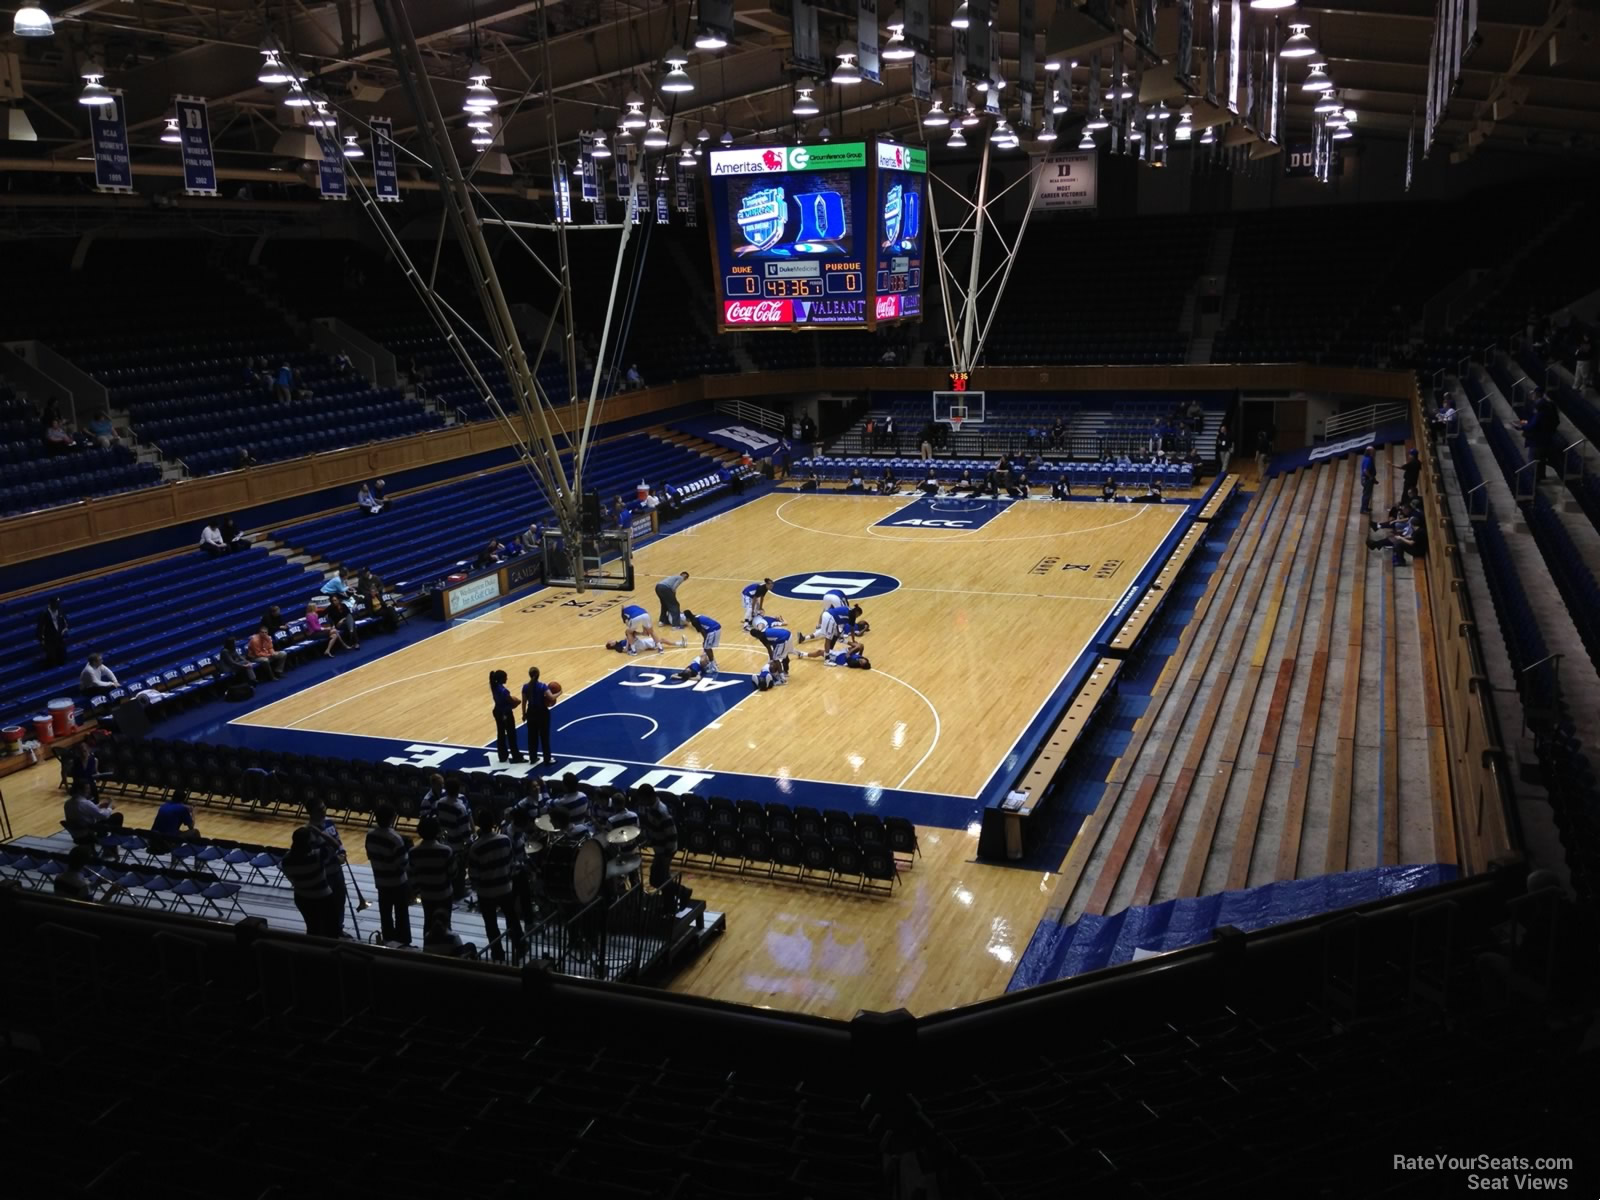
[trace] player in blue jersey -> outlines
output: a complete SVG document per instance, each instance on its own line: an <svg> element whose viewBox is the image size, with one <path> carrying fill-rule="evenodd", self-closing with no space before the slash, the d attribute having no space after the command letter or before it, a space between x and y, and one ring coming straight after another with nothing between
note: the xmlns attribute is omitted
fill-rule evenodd
<svg viewBox="0 0 1600 1200"><path fill-rule="evenodd" d="M703 673L708 677L713 677L719 672L714 653L720 641L721 624L711 617L684 609L683 614L689 627L702 636L702 647L700 656L676 677L681 680L692 678Z"/></svg>
<svg viewBox="0 0 1600 1200"><path fill-rule="evenodd" d="M823 655L824 664L830 666L838 666L856 669L871 669L871 664L865 655L863 645L851 634L844 646L818 653Z"/></svg>
<svg viewBox="0 0 1600 1200"><path fill-rule="evenodd" d="M771 674L774 685L780 686L787 683L789 650L792 634L787 628L764 621L757 621L761 627L758 632L753 624L752 631L767 650L769 660L767 669Z"/></svg>
<svg viewBox="0 0 1600 1200"><path fill-rule="evenodd" d="M624 630L624 638L606 644L606 648L635 655L640 649L653 650L660 654L665 648L662 640L657 636L652 619L647 610L640 606L631 604L623 607L621 614ZM679 639L678 646L686 645L685 639Z"/></svg>
<svg viewBox="0 0 1600 1200"><path fill-rule="evenodd" d="M746 630L750 628L753 620L763 614L763 605L773 581L769 578L765 578L761 582L748 584L742 589L743 625Z"/></svg>
<svg viewBox="0 0 1600 1200"><path fill-rule="evenodd" d="M824 609L816 629L809 637L823 639L825 652L833 650L839 638L843 635L864 631L861 606L846 607L842 603ZM799 641L805 641L806 637L802 635ZM811 656L821 657L819 652Z"/></svg>

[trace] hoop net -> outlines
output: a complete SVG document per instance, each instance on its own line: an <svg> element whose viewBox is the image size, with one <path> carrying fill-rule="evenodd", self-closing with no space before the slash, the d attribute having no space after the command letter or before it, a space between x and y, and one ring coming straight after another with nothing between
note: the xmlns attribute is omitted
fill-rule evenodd
<svg viewBox="0 0 1600 1200"><path fill-rule="evenodd" d="M959 432L965 417L953 415L947 419L952 432Z"/></svg>

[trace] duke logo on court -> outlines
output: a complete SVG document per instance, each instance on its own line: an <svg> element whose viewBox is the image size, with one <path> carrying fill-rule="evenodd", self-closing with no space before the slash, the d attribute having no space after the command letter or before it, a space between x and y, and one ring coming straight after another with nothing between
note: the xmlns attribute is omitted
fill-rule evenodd
<svg viewBox="0 0 1600 1200"><path fill-rule="evenodd" d="M819 600L831 592L837 592L851 600L884 595L899 588L901 582L893 576L869 572L849 571L829 571L785 576L774 581L771 590L780 595L794 598Z"/></svg>

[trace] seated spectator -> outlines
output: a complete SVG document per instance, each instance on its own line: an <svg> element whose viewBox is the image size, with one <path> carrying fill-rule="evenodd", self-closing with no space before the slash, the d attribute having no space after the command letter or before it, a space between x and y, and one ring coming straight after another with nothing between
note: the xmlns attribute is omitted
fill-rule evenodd
<svg viewBox="0 0 1600 1200"><path fill-rule="evenodd" d="M150 827L152 833L175 837L182 832L198 836L198 832L192 808L186 803L186 795L180 788L165 802L161 805Z"/></svg>
<svg viewBox="0 0 1600 1200"><path fill-rule="evenodd" d="M1108 475L1102 488L1102 499L1106 501L1112 501L1117 498L1118 488L1113 475Z"/></svg>
<svg viewBox="0 0 1600 1200"><path fill-rule="evenodd" d="M221 537L228 551L235 552L249 548L250 543L231 517L226 517L221 520L220 529Z"/></svg>
<svg viewBox="0 0 1600 1200"><path fill-rule="evenodd" d="M865 488L864 480L861 472L859 468L853 468L849 477L845 490L855 492L864 492Z"/></svg>
<svg viewBox="0 0 1600 1200"><path fill-rule="evenodd" d="M878 493L885 495L893 495L897 487L897 480L892 468L885 466L877 485Z"/></svg>
<svg viewBox="0 0 1600 1200"><path fill-rule="evenodd" d="M660 513L662 519L674 518L681 514L683 505L680 494L677 488L669 484L663 486Z"/></svg>
<svg viewBox="0 0 1600 1200"><path fill-rule="evenodd" d="M1581 392L1590 384L1594 377L1594 347L1592 334L1585 333L1575 350L1573 379L1575 387Z"/></svg>
<svg viewBox="0 0 1600 1200"><path fill-rule="evenodd" d="M349 588L341 574L335 574L325 581L320 590L320 594L330 596L349 597Z"/></svg>
<svg viewBox="0 0 1600 1200"><path fill-rule="evenodd" d="M44 433L44 440L47 453L51 455L60 455L70 453L79 448L72 435L66 428L61 418L55 417L49 424Z"/></svg>
<svg viewBox="0 0 1600 1200"><path fill-rule="evenodd" d="M646 488L644 497L637 501L640 507L646 510L654 510L660 506L661 501L657 495L651 490Z"/></svg>
<svg viewBox="0 0 1600 1200"><path fill-rule="evenodd" d="M327 624L335 629L344 645L351 649L358 649L360 644L356 629L354 613L344 599L339 596L332 596L325 615Z"/></svg>
<svg viewBox="0 0 1600 1200"><path fill-rule="evenodd" d="M466 942L451 929L449 914L436 912L429 917L424 933L423 952L448 957L460 957L476 959L477 955L475 946Z"/></svg>
<svg viewBox="0 0 1600 1200"><path fill-rule="evenodd" d="M77 744L69 773L71 784L74 790L86 795L97 803L99 798L98 783L102 776L98 757L89 741L86 737Z"/></svg>
<svg viewBox="0 0 1600 1200"><path fill-rule="evenodd" d="M358 505L366 515L377 515L384 511L384 504L377 498L371 485L364 482L359 489L357 499Z"/></svg>
<svg viewBox="0 0 1600 1200"><path fill-rule="evenodd" d="M95 860L94 850L88 844L76 844L67 855L66 870L54 878L52 886L55 895L86 902L94 900L99 886L103 882L99 876L89 869L89 864Z"/></svg>
<svg viewBox="0 0 1600 1200"><path fill-rule="evenodd" d="M80 672L80 687L86 694L107 688L119 686L119 681L110 668L104 665L102 655L96 652L89 655L87 662Z"/></svg>
<svg viewBox="0 0 1600 1200"><path fill-rule="evenodd" d="M1457 411L1451 398L1447 396L1441 405L1429 418L1429 427L1435 431L1447 433L1450 425L1456 419Z"/></svg>
<svg viewBox="0 0 1600 1200"><path fill-rule="evenodd" d="M114 811L109 801L98 802L79 786L74 785L72 793L65 802L63 824L76 842L85 843L93 840L98 834L123 828L123 814Z"/></svg>
<svg viewBox="0 0 1600 1200"><path fill-rule="evenodd" d="M525 552L531 552L542 553L543 539L542 525L537 521L533 521L522 534L520 539Z"/></svg>
<svg viewBox="0 0 1600 1200"><path fill-rule="evenodd" d="M279 605L273 604L265 610L260 620L259 625L267 629L269 633L275 635L286 628L286 622Z"/></svg>
<svg viewBox="0 0 1600 1200"><path fill-rule="evenodd" d="M220 520L213 518L204 527L200 536L199 547L202 551L213 557L218 557L228 552L228 545L222 534Z"/></svg>
<svg viewBox="0 0 1600 1200"><path fill-rule="evenodd" d="M939 483L931 466L926 471L924 480L919 486L924 495L935 496L939 494Z"/></svg>
<svg viewBox="0 0 1600 1200"><path fill-rule="evenodd" d="M286 653L277 649L271 633L266 626L262 624L247 643L245 654L246 660L255 665L265 664L273 679L282 678L287 657Z"/></svg>
<svg viewBox="0 0 1600 1200"><path fill-rule="evenodd" d="M252 455L249 447L245 446L238 449L235 465L235 469L243 470L256 465L256 461Z"/></svg>
<svg viewBox="0 0 1600 1200"><path fill-rule="evenodd" d="M219 655L219 676L225 684L240 682L252 684L256 683L255 664L246 660L239 650L233 638L224 636L222 640Z"/></svg>
<svg viewBox="0 0 1600 1200"><path fill-rule="evenodd" d="M386 496L386 481L381 478L374 481L372 490L374 498L386 511L394 507L394 500Z"/></svg>
<svg viewBox="0 0 1600 1200"><path fill-rule="evenodd" d="M495 538L491 538L484 548L479 553L474 562L474 569L486 569L493 566L503 558L505 553L505 546Z"/></svg>
<svg viewBox="0 0 1600 1200"><path fill-rule="evenodd" d="M398 612L393 605L388 602L380 588L371 585L367 590L360 592L361 602L367 614L378 619L385 632L394 632L398 629L400 621Z"/></svg>
<svg viewBox="0 0 1600 1200"><path fill-rule="evenodd" d="M305 616L305 628L308 639L313 640L320 638L325 642L324 657L331 656L336 646L342 646L349 650L349 644L345 642L338 627L331 623L325 624L315 604L308 604Z"/></svg>
<svg viewBox="0 0 1600 1200"><path fill-rule="evenodd" d="M625 376L625 384L628 390L636 390L641 389L644 385L637 364L633 364L628 367Z"/></svg>
<svg viewBox="0 0 1600 1200"><path fill-rule="evenodd" d="M108 415L103 409L94 414L87 426L87 431L96 441L101 448L109 448L114 445L120 445L120 440Z"/></svg>
<svg viewBox="0 0 1600 1200"><path fill-rule="evenodd" d="M1370 522L1370 527L1374 532L1367 543L1369 550L1388 546L1392 551L1392 563L1396 566L1404 565L1407 552L1416 558L1425 555L1427 547L1426 531L1421 511L1402 503L1394 510L1395 518L1386 522Z"/></svg>

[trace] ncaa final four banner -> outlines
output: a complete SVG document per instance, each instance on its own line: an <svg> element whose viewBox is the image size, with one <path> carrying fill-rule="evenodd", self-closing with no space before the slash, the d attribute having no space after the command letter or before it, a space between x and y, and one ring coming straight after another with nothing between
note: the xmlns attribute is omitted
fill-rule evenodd
<svg viewBox="0 0 1600 1200"><path fill-rule="evenodd" d="M180 149L186 195L219 196L209 129L207 103L202 97L176 96L175 107L180 133Z"/></svg>
<svg viewBox="0 0 1600 1200"><path fill-rule="evenodd" d="M131 161L126 124L123 92L119 89L110 89L112 102L90 107L90 123L93 148L96 190L120 193L132 192Z"/></svg>
<svg viewBox="0 0 1600 1200"><path fill-rule="evenodd" d="M398 186L397 155L392 138L392 122L387 118L371 118L373 162L376 198L380 201L398 202L401 198Z"/></svg>
<svg viewBox="0 0 1600 1200"><path fill-rule="evenodd" d="M332 133L327 128L317 127L316 138L321 154L319 165L319 191L322 199L343 200L348 199L348 183L342 149Z"/></svg>

